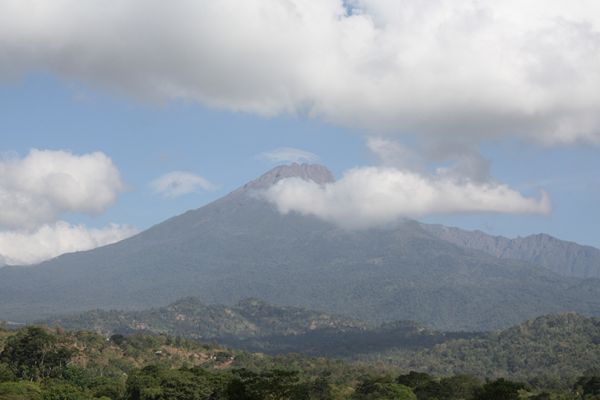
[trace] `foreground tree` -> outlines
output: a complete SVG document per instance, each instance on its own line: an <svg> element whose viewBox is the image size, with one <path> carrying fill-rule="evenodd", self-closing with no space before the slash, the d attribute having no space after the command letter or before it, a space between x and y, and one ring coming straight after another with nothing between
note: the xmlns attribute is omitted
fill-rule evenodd
<svg viewBox="0 0 600 400"><path fill-rule="evenodd" d="M17 382L8 382L0 383L0 399L5 400L42 400L42 391L39 384L30 382L22 381Z"/></svg>
<svg viewBox="0 0 600 400"><path fill-rule="evenodd" d="M244 369L235 371L234 376L227 389L227 398L239 400L309 400L309 389L308 385L302 382L297 372L293 371L277 370L269 370L258 373Z"/></svg>
<svg viewBox="0 0 600 400"><path fill-rule="evenodd" d="M390 377L367 377L362 380L356 388L355 392L352 398L354 400L417 400L416 396L410 388L404 385L397 383Z"/></svg>
<svg viewBox="0 0 600 400"><path fill-rule="evenodd" d="M600 399L600 376L584 376L579 379L576 383L574 388L576 393L583 398L588 399Z"/></svg>
<svg viewBox="0 0 600 400"><path fill-rule="evenodd" d="M33 381L59 374L61 370L65 368L73 355L73 351L59 344L57 338L43 329L38 327L28 327L28 328L7 339L4 349L0 355L0 362L7 364L13 373L19 378Z"/></svg>
<svg viewBox="0 0 600 400"><path fill-rule="evenodd" d="M476 396L476 400L518 400L520 397L520 392L525 389L525 385L518 382L514 382L501 378L495 381L486 383L478 392Z"/></svg>

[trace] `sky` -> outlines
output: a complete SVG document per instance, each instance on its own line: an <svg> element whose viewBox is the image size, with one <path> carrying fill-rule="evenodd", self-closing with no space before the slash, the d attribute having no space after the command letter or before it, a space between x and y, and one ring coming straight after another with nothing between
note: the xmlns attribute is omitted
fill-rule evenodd
<svg viewBox="0 0 600 400"><path fill-rule="evenodd" d="M108 6L99 0L0 0L0 264L33 264L66 252L88 249L121 240L177 214L207 204L275 166L292 162L322 163L332 171L338 181L324 186L295 179L284 180L261 195L282 212L312 215L348 229L371 229L405 217L514 237L543 232L567 240L599 247L600 156L600 4L592 1L525 0L520 1L396 0L305 0L191 1L126 0Z"/></svg>

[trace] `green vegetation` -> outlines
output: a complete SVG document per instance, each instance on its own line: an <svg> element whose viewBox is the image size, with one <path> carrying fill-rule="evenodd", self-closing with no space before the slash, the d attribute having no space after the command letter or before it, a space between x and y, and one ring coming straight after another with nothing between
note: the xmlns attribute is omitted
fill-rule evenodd
<svg viewBox="0 0 600 400"><path fill-rule="evenodd" d="M395 381L390 376L384 376L382 377L369 377L362 379L356 387L354 394L352 395L352 399L359 400L417 400L415 393L410 388Z"/></svg>
<svg viewBox="0 0 600 400"><path fill-rule="evenodd" d="M379 373L377 369L358 366L351 366L340 361L303 357L296 355L273 357L245 352L166 335L114 335L108 338L92 332L66 332L60 329L50 330L38 327L29 327L16 331L0 330L0 399L38 399L42 400L89 399L245 399L344 398L345 393L351 393L357 376Z"/></svg>
<svg viewBox="0 0 600 400"><path fill-rule="evenodd" d="M468 374L484 378L496 378L505 377L532 382L544 387L561 387L573 384L573 379L600 367L600 319L584 317L576 314L557 315L540 317L504 331L488 334L479 338L451 340L428 349L416 351L392 350L363 357L362 359L369 362L381 362L394 365L402 369L415 369L438 375Z"/></svg>
<svg viewBox="0 0 600 400"><path fill-rule="evenodd" d="M51 330L38 327L27 327L16 331L0 329L0 399L5 400L326 400L518 400L522 399L577 400L600 399L600 376L591 372L574 380L573 384L558 389L541 387L538 382L521 382L502 378L486 380L467 375L436 377L426 373L412 372L401 374L390 369L380 369L349 364L338 361L294 355L275 357L244 352L165 335L115 335L109 338L90 332L67 333L59 329Z"/></svg>
<svg viewBox="0 0 600 400"><path fill-rule="evenodd" d="M66 366L72 355L73 351L63 345L60 345L56 336L50 334L41 328L37 327L31 327L26 330L21 331L15 335L8 338L0 355L0 361L10 368L4 368L18 378L32 380L49 377L55 374Z"/></svg>
<svg viewBox="0 0 600 400"><path fill-rule="evenodd" d="M393 367L400 371L417 370L440 376L468 374L482 379L503 377L530 382L546 387L564 387L573 384L575 379L600 365L600 319L585 317L571 313L540 317L500 332L484 333L446 333L432 330L415 323L404 321L374 326L340 317L293 307L276 307L257 300L248 300L233 307L207 306L194 299L185 299L163 308L135 312L95 311L48 321L55 324L77 330L85 329L96 330L106 335L117 333L126 334L136 332L177 335L188 338L213 341L236 348L273 354L299 353L320 357L334 357L367 365L380 365L382 369Z"/></svg>

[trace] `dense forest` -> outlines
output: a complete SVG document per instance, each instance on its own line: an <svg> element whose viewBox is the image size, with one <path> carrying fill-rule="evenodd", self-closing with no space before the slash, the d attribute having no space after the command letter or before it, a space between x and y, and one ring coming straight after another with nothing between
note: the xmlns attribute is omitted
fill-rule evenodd
<svg viewBox="0 0 600 400"><path fill-rule="evenodd" d="M500 378L487 380L468 375L434 376L424 373L349 364L345 362L291 355L275 357L240 351L171 336L142 334L105 336L83 331L70 333L59 330L31 326L16 330L0 329L0 398L4 400L126 400L277 399L429 399L474 399L600 399L600 378L592 373L579 377L571 385L560 388L544 388L534 381L520 382Z"/></svg>
<svg viewBox="0 0 600 400"><path fill-rule="evenodd" d="M586 317L572 313L539 317L503 331L493 332L475 338L450 340L430 348L416 351L397 349L365 355L360 358L371 363L376 362L395 365L403 369L416 369L438 375L460 374L470 374L487 378L508 377L515 379L536 382L545 387L559 387L571 384L574 378L582 374L597 370L600 366L600 319Z"/></svg>

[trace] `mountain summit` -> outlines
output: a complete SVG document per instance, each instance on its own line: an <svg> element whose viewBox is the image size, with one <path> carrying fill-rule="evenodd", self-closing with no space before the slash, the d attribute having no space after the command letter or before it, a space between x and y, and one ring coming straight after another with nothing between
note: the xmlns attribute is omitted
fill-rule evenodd
<svg viewBox="0 0 600 400"><path fill-rule="evenodd" d="M332 174L323 166L293 164L278 167L230 194L207 205L167 220L133 237L112 245L84 252L68 254L32 267L5 267L0 269L0 319L22 321L89 309L144 309L166 305L183 297L194 296L207 304L234 304L244 298L258 298L277 305L296 306L321 310L371 322L398 320L413 320L442 330L484 330L506 327L542 314L571 311L595 315L600 314L600 284L596 281L561 276L534 263L501 258L477 249L466 248L429 231L422 223L404 220L383 229L348 231L316 218L295 213L280 214L275 206L251 194L290 176L322 183L333 182Z"/></svg>
<svg viewBox="0 0 600 400"><path fill-rule="evenodd" d="M236 191L245 191L266 189L280 181L287 178L299 178L308 181L312 181L318 184L324 184L331 183L335 181L333 174L325 166L317 164L302 164L294 163L289 165L283 165L275 167L258 178L246 184Z"/></svg>

